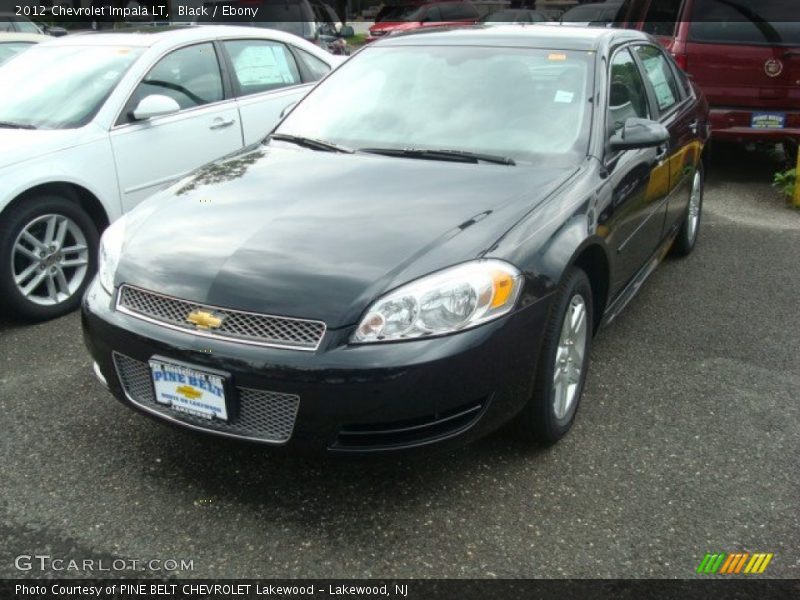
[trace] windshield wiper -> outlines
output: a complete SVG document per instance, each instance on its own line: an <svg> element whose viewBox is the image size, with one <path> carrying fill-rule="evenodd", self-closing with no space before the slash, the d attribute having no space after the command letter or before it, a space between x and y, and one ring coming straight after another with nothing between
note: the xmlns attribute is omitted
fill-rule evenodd
<svg viewBox="0 0 800 600"><path fill-rule="evenodd" d="M33 125L27 124L10 122L4 121L0 121L0 128L26 129L34 130L38 128Z"/></svg>
<svg viewBox="0 0 800 600"><path fill-rule="evenodd" d="M515 161L509 157L458 150L442 149L420 149L408 148L404 149L388 148L360 148L360 152L379 154L392 156L436 160L445 160L476 163L484 162L509 166L516 166Z"/></svg>
<svg viewBox="0 0 800 600"><path fill-rule="evenodd" d="M345 153L353 153L354 151L350 149L327 141L288 134L275 133L266 138L292 143L297 145L315 150Z"/></svg>

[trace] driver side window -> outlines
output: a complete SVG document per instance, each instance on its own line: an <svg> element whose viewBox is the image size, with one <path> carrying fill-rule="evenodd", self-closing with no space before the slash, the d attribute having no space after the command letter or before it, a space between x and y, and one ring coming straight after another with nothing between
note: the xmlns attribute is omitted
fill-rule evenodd
<svg viewBox="0 0 800 600"><path fill-rule="evenodd" d="M609 103L607 123L610 135L623 127L628 118L650 118L647 96L640 71L629 51L625 49L618 52L611 61Z"/></svg>
<svg viewBox="0 0 800 600"><path fill-rule="evenodd" d="M150 70L137 87L129 100L121 120L126 123L131 121L130 114L143 98L152 95L163 95L172 98L184 110L220 101L224 98L223 87L219 65L215 50L211 43L203 43L176 50L165 56Z"/></svg>

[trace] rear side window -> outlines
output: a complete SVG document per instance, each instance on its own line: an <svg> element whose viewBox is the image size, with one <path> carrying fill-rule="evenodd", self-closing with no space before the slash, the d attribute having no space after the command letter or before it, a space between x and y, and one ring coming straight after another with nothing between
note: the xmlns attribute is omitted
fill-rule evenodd
<svg viewBox="0 0 800 600"><path fill-rule="evenodd" d="M316 81L324 77L330 72L331 68L328 64L309 53L305 51L295 47L295 51L304 65L312 76L311 81Z"/></svg>
<svg viewBox="0 0 800 600"><path fill-rule="evenodd" d="M630 118L649 118L649 112L646 91L640 72L633 58L628 50L622 50L614 56L611 65L610 81L609 110L608 121L609 127L616 131L624 126L625 122Z"/></svg>
<svg viewBox="0 0 800 600"><path fill-rule="evenodd" d="M800 45L800 9L796 2L784 0L759 0L755 2L748 0L695 0L689 35L689 41L741 45L769 45L773 46L790 45Z"/></svg>
<svg viewBox="0 0 800 600"><path fill-rule="evenodd" d="M643 30L653 35L670 36L674 35L676 23L678 20L680 10L683 0L652 0L648 8L644 18Z"/></svg>
<svg viewBox="0 0 800 600"><path fill-rule="evenodd" d="M681 98L675 76L666 57L661 50L653 46L637 46L636 52L643 64L648 79L654 90L658 108L661 113L666 112L677 103Z"/></svg>
<svg viewBox="0 0 800 600"><path fill-rule="evenodd" d="M301 83L299 72L294 58L285 45L281 43L262 40L238 40L224 42L225 47L231 59L235 78L242 96L269 91Z"/></svg>

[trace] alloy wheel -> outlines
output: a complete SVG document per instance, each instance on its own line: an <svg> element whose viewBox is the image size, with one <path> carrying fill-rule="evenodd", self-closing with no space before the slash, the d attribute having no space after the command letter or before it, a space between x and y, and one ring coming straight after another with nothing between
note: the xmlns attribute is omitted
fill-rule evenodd
<svg viewBox="0 0 800 600"><path fill-rule="evenodd" d="M586 304L581 294L575 294L570 301L565 314L561 330L556 356L553 383L553 407L556 418L562 420L571 414L576 404L580 389L581 377L584 367L588 334L587 313Z"/></svg>
<svg viewBox="0 0 800 600"><path fill-rule="evenodd" d="M702 175L700 170L696 170L694 177L689 202L687 222L687 240L691 243L693 243L697 234L700 217L702 193Z"/></svg>
<svg viewBox="0 0 800 600"><path fill-rule="evenodd" d="M22 228L13 245L11 257L11 271L13 279L19 293L29 301L42 306L52 306L62 303L74 295L84 282L89 266L89 250L86 236L79 226L71 218L58 214L47 214L34 218Z"/></svg>

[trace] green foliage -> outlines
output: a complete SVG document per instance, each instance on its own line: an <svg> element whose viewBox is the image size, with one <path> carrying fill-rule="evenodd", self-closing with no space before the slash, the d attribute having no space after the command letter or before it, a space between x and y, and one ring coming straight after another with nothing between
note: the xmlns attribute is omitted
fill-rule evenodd
<svg viewBox="0 0 800 600"><path fill-rule="evenodd" d="M781 192L785 197L793 197L797 179L797 167L786 171L775 173L772 185Z"/></svg>

